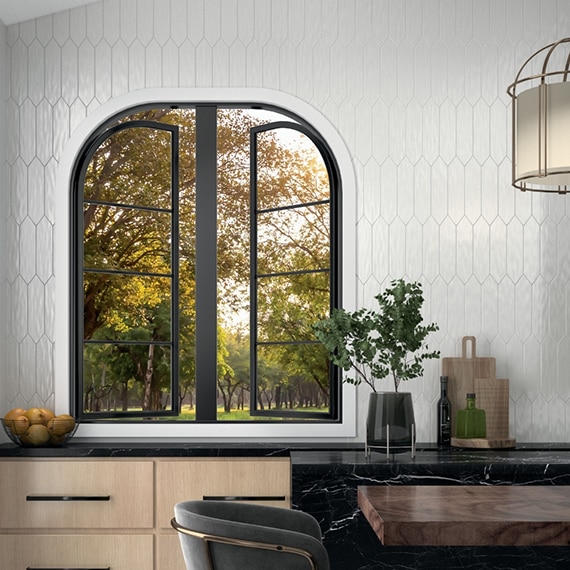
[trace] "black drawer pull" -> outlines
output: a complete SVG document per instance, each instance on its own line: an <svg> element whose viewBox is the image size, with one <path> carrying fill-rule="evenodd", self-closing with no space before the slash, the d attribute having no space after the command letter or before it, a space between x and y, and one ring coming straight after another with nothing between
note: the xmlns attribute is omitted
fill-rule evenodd
<svg viewBox="0 0 570 570"><path fill-rule="evenodd" d="M203 496L203 500L222 501L285 501L285 496Z"/></svg>
<svg viewBox="0 0 570 570"><path fill-rule="evenodd" d="M26 570L111 570L110 566L107 567L89 568L80 567L82 568L73 568L67 567L63 568L55 568L53 567L49 568L29 567L28 566Z"/></svg>
<svg viewBox="0 0 570 570"><path fill-rule="evenodd" d="M99 496L95 495L28 495L26 497L26 501L110 501L110 495L103 495ZM39 570L44 570L42 569L36 569Z"/></svg>

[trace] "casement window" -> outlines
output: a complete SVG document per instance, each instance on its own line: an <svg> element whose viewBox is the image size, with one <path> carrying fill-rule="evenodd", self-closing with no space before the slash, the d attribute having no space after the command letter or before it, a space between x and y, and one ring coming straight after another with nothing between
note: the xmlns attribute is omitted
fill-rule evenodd
<svg viewBox="0 0 570 570"><path fill-rule="evenodd" d="M284 109L234 105L198 104L137 107L106 122L88 139L77 157L72 174L72 274L71 389L74 413L84 421L150 420L205 422L228 421L340 421L340 380L313 334L310 326L340 302L340 178L336 161L326 141L308 124Z"/></svg>

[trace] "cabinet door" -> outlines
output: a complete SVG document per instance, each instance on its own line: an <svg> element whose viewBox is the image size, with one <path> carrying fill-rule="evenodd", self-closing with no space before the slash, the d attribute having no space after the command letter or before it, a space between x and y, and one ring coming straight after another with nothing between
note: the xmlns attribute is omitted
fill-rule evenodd
<svg viewBox="0 0 570 570"><path fill-rule="evenodd" d="M50 460L22 461L0 461L0 480L2 484L0 492L0 528L24 529L37 528L55 529L70 528L125 528L140 529L153 527L153 461L74 461Z"/></svg>
<svg viewBox="0 0 570 570"><path fill-rule="evenodd" d="M67 570L78 569L101 570L153 570L153 535L90 535L0 535L1 568L7 570L31 570L40 569Z"/></svg>
<svg viewBox="0 0 570 570"><path fill-rule="evenodd" d="M158 523L161 528L170 528L170 522L174 514L174 505L181 501L209 499L249 501L261 504L290 508L291 490L290 458L254 458L248 459L216 458L214 459L202 459L166 460L157 462L157 507Z"/></svg>

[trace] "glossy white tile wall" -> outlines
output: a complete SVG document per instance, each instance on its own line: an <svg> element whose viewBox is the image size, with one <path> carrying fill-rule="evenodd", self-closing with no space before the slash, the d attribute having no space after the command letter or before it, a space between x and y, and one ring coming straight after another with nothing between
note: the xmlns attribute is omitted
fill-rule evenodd
<svg viewBox="0 0 570 570"><path fill-rule="evenodd" d="M6 315L7 302L6 262L6 237L5 232L8 213L7 200L7 190L5 156L5 136L0 135L0 340L0 402L5 402L7 397L7 377L4 365L6 357L4 340L7 336ZM0 21L0 78L7 78L6 57L7 53L6 42L6 28ZM5 115L7 91L7 83L5 79L0 79L0 133L5 133Z"/></svg>
<svg viewBox="0 0 570 570"><path fill-rule="evenodd" d="M138 88L168 86L247 86L280 89L308 101L335 123L353 154L358 180L357 273L358 303L372 305L375 293L393 278L404 276L423 282L427 300L426 315L442 327L435 340L445 356L456 356L462 335L476 335L479 354L496 356L498 376L511 378L511 433L521 441L570 441L570 288L570 220L565 197L516 193L510 186L509 103L505 90L522 62L537 48L570 34L570 2L561 0L240 0L108 0L7 28L8 84L6 143L8 176L3 177L7 206L0 217L7 238L2 300L8 327L2 369L5 399L1 406L53 403L53 280L54 181L57 161L69 135L90 111L113 97ZM440 364L432 363L423 381L413 381L420 441L434 440L434 413Z"/></svg>

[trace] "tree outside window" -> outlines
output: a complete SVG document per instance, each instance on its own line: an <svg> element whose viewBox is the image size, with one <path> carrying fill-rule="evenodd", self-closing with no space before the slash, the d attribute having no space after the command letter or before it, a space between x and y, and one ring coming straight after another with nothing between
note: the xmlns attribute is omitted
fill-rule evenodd
<svg viewBox="0 0 570 570"><path fill-rule="evenodd" d="M181 421L338 421L338 379L310 326L337 304L339 180L334 160L323 140L309 126L276 110L190 106L182 108L144 108L104 125L84 147L74 171L74 348L73 352L75 413L85 421L148 420Z"/></svg>

